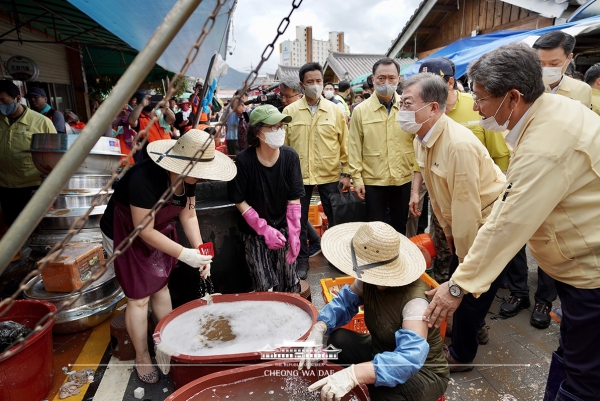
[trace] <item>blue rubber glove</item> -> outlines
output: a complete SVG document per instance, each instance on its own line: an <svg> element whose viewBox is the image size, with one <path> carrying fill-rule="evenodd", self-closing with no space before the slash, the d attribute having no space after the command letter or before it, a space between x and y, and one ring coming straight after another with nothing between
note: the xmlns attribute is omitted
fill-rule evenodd
<svg viewBox="0 0 600 401"><path fill-rule="evenodd" d="M394 352L385 352L375 355L372 362L375 368L376 378L375 386L379 386L394 387L407 381L421 369L427 357L429 350L429 345L425 339L413 331L405 329L400 329L395 333L396 345Z"/></svg>
<svg viewBox="0 0 600 401"><path fill-rule="evenodd" d="M347 283L339 292L337 297L324 307L317 318L317 321L322 321L328 326L327 334L330 334L333 330L346 324L357 314L360 306L364 303L362 298L351 290L349 285Z"/></svg>

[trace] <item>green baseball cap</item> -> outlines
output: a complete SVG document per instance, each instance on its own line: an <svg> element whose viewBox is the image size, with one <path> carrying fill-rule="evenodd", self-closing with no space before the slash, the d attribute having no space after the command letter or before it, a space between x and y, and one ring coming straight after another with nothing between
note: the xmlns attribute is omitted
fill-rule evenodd
<svg viewBox="0 0 600 401"><path fill-rule="evenodd" d="M282 121L287 124L293 120L291 116L280 113L276 107L272 105L266 105L262 105L253 110L250 115L250 125L255 125L261 123L268 125L274 125Z"/></svg>

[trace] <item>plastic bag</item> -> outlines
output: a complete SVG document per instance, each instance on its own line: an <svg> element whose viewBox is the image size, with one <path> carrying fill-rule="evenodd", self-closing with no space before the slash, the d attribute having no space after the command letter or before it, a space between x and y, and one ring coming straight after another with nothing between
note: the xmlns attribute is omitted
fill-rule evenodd
<svg viewBox="0 0 600 401"><path fill-rule="evenodd" d="M11 344L20 338L28 335L32 331L28 327L16 322L12 321L5 321L0 323L0 352L2 352L12 345Z"/></svg>

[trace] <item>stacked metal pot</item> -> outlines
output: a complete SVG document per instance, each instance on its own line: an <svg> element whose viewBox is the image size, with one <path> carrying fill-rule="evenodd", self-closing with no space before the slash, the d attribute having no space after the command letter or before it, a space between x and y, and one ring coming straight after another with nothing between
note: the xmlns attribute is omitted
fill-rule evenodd
<svg viewBox="0 0 600 401"><path fill-rule="evenodd" d="M109 182L112 173L118 166L122 156L118 140L102 136L75 174L71 177L50 209L40 223L38 228L29 239L27 245L33 249L43 253L48 251L57 243L63 240L74 221L88 210L95 195L102 192L103 187ZM108 318L124 295L121 289L115 280L114 271L108 270L87 288L76 302L58 313L57 322L52 330L56 333L66 334L91 328ZM51 134L33 134L31 151L35 167L44 175L49 174L61 158L77 139L79 135ZM100 206L95 206L89 217L82 225L81 231L71 239L69 243L80 242L103 243L99 224L109 199L108 196ZM53 303L58 307L76 298L76 295L68 293L51 293L46 291L40 274L31 280L32 287L24 294L27 298L44 300ZM112 194L112 188L107 194Z"/></svg>
<svg viewBox="0 0 600 401"><path fill-rule="evenodd" d="M86 213L91 204L93 199L109 181L113 170L118 167L121 157L119 140L102 136L73 177L69 180L52 206L40 223L38 229L29 239L28 246L39 251L46 252L56 243L62 240L66 235L73 222L80 216ZM79 135L51 134L33 134L31 149L34 165L44 175L49 174L53 168L76 140ZM100 206L96 206L83 226L81 232L72 238L70 242L92 242L101 243L102 239L99 224L109 198L107 197Z"/></svg>

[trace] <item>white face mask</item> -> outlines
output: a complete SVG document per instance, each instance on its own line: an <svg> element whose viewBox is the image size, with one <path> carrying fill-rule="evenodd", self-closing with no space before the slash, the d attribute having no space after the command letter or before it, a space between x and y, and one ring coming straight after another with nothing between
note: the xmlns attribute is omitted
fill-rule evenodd
<svg viewBox="0 0 600 401"><path fill-rule="evenodd" d="M385 84L375 85L375 89L377 94L382 97L388 97L392 96L395 91L396 91L397 85L387 83Z"/></svg>
<svg viewBox="0 0 600 401"><path fill-rule="evenodd" d="M334 94L334 91L332 90L325 90L323 93L323 94L326 99L330 99L333 98Z"/></svg>
<svg viewBox="0 0 600 401"><path fill-rule="evenodd" d="M421 128L423 124L431 119L431 117L421 123L416 123L416 113L431 104L430 102L419 109L415 111L405 110L399 110L397 118L399 124L402 130L408 133L412 134L416 134Z"/></svg>
<svg viewBox="0 0 600 401"><path fill-rule="evenodd" d="M563 74L562 70L564 66L569 60L567 59L563 65L559 67L543 67L543 73L542 77L545 85L550 85L555 83L559 81Z"/></svg>
<svg viewBox="0 0 600 401"><path fill-rule="evenodd" d="M273 149L277 149L284 145L286 131L282 128L280 128L276 131L262 132L266 136L264 141L267 145Z"/></svg>
<svg viewBox="0 0 600 401"><path fill-rule="evenodd" d="M500 108L505 100L508 93L507 93L495 113L494 116L480 120L479 123L484 129L489 130L496 132L502 132L506 131L513 111L512 109L505 123L501 125L496 121L495 117Z"/></svg>
<svg viewBox="0 0 600 401"><path fill-rule="evenodd" d="M313 99L318 99L323 91L323 85L317 85L304 86L305 95Z"/></svg>

